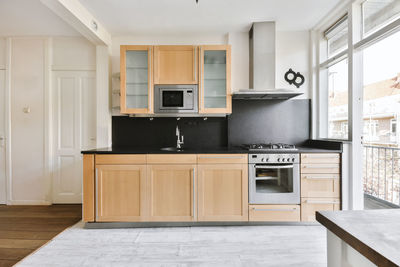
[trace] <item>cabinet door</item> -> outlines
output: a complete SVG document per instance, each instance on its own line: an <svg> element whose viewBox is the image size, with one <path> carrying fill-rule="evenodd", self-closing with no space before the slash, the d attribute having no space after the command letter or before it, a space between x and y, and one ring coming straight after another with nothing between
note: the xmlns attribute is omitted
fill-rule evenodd
<svg viewBox="0 0 400 267"><path fill-rule="evenodd" d="M150 221L194 221L195 219L195 177L196 165L174 165L148 165L148 184L147 193L149 197Z"/></svg>
<svg viewBox="0 0 400 267"><path fill-rule="evenodd" d="M199 113L231 113L231 49L229 45L213 45L209 46L201 46L200 49L200 94L199 92L200 106Z"/></svg>
<svg viewBox="0 0 400 267"><path fill-rule="evenodd" d="M146 167L145 165L98 165L96 170L97 204L97 217L96 221L102 222L111 221L142 221L145 219L146 199L145 195Z"/></svg>
<svg viewBox="0 0 400 267"><path fill-rule="evenodd" d="M302 198L301 203L301 221L315 221L315 215L317 211L333 211L340 210L340 200L338 199L320 198Z"/></svg>
<svg viewBox="0 0 400 267"><path fill-rule="evenodd" d="M198 165L198 221L248 221L248 164L208 164L206 165Z"/></svg>
<svg viewBox="0 0 400 267"><path fill-rule="evenodd" d="M197 55L197 47L193 46L177 46L155 46L154 55L154 84L198 84Z"/></svg>
<svg viewBox="0 0 400 267"><path fill-rule="evenodd" d="M120 92L121 96L120 99L121 113L130 114L147 114L153 112L153 98L152 90L153 86L151 69L152 69L152 46L134 46L124 45L120 47L121 52L120 59Z"/></svg>

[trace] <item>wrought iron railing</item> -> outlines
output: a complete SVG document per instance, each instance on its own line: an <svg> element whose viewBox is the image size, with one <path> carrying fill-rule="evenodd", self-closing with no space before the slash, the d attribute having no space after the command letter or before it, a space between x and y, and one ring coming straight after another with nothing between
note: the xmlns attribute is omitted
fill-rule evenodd
<svg viewBox="0 0 400 267"><path fill-rule="evenodd" d="M363 175L364 183L364 193L400 206L400 148L380 146L364 145Z"/></svg>

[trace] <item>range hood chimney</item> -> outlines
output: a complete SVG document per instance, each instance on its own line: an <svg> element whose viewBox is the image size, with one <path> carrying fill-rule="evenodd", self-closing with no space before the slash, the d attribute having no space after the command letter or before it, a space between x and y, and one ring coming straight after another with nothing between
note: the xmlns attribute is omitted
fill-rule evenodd
<svg viewBox="0 0 400 267"><path fill-rule="evenodd" d="M303 94L297 91L289 89L277 89L275 85L276 67L276 33L275 22L255 22L249 32L249 89L239 90L238 92L234 92L233 99L287 99Z"/></svg>

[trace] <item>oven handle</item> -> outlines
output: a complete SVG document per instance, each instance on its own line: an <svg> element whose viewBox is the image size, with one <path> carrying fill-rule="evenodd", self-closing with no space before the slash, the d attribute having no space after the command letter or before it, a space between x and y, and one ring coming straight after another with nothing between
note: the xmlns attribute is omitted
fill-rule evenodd
<svg viewBox="0 0 400 267"><path fill-rule="evenodd" d="M267 165L259 166L255 165L254 168L259 169L271 168L278 169L290 169L294 168L294 165Z"/></svg>

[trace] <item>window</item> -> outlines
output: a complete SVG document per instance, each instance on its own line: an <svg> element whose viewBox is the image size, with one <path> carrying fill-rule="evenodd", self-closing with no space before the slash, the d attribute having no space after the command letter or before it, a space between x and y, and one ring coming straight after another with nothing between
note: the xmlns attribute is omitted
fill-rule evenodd
<svg viewBox="0 0 400 267"><path fill-rule="evenodd" d="M368 120L364 120L364 126L363 128L364 136L363 140L366 142L378 141L379 140L378 133L377 135L378 131L379 122L377 120L373 120L372 119Z"/></svg>
<svg viewBox="0 0 400 267"><path fill-rule="evenodd" d="M374 32L380 29L396 19L400 17L400 0L367 0L362 3L363 27L363 32L364 36L369 35Z"/></svg>
<svg viewBox="0 0 400 267"><path fill-rule="evenodd" d="M390 126L390 141L392 142L396 142L397 140L397 119L395 118L393 119L391 119Z"/></svg>
<svg viewBox="0 0 400 267"><path fill-rule="evenodd" d="M334 139L348 139L348 76L348 69L347 58L327 68L328 70L328 119L329 127L328 134L327 138Z"/></svg>
<svg viewBox="0 0 400 267"><path fill-rule="evenodd" d="M365 132L363 138L366 142L370 141L379 142L381 144L396 143L396 119L400 114L400 56L399 52L400 38L400 31L368 47L363 50L363 92L364 96L363 111L364 126L367 121L380 119L379 130L375 131L369 126L370 130Z"/></svg>
<svg viewBox="0 0 400 267"><path fill-rule="evenodd" d="M343 17L333 25L327 29L324 33L324 35L328 45L327 44L328 54L328 58L330 58L347 49L348 45L348 24L347 15Z"/></svg>

